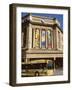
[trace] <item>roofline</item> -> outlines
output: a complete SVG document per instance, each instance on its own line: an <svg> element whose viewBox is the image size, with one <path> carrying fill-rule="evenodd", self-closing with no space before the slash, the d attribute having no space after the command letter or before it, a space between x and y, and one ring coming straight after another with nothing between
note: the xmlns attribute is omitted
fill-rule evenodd
<svg viewBox="0 0 72 90"><path fill-rule="evenodd" d="M35 17L41 18L42 17L46 19L47 18L47 19L51 19L51 20L57 20L56 18L49 18L44 16L36 16L36 15L32 15L32 13L29 13L21 18L25 18L28 17L30 15L34 16ZM50 26L56 25L60 30L63 33L63 30L61 29L61 27L56 24L51 25ZM42 25L46 26L50 24L47 24L45 25L45 24L42 24ZM33 22L31 20L30 23L32 23L33 24ZM37 24L36 22L34 24ZM39 24L39 23L38 23ZM40 24L41 25L41 24Z"/></svg>
<svg viewBox="0 0 72 90"><path fill-rule="evenodd" d="M63 29L57 25L57 26L62 33L63 33Z"/></svg>
<svg viewBox="0 0 72 90"><path fill-rule="evenodd" d="M31 23L33 25L37 25L42 26L51 27L52 26L53 28L54 25L58 27L61 32L63 33L63 30L56 24L47 24L35 22L28 20L24 23Z"/></svg>
<svg viewBox="0 0 72 90"><path fill-rule="evenodd" d="M43 16L31 15L34 17L42 18L54 20L54 18L50 18L45 16Z"/></svg>
<svg viewBox="0 0 72 90"><path fill-rule="evenodd" d="M51 18L44 16L42 16L38 15L40 16L36 15L32 15L32 13L28 13L28 14L22 17L23 18L25 18L30 15L34 17L42 18L54 20L56 19L57 20L56 18Z"/></svg>

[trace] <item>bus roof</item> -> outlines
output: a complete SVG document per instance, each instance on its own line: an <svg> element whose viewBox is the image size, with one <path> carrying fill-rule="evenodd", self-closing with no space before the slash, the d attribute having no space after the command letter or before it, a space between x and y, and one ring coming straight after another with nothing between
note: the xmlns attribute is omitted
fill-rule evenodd
<svg viewBox="0 0 72 90"><path fill-rule="evenodd" d="M32 60L27 63L23 63L22 61L22 64L27 64L38 63L48 63L48 60L40 59L42 60Z"/></svg>

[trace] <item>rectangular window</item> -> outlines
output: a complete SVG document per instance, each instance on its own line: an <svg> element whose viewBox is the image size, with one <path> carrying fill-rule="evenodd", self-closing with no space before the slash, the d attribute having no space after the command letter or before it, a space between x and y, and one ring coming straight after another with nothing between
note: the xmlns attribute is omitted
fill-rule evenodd
<svg viewBox="0 0 72 90"><path fill-rule="evenodd" d="M58 46L60 49L60 32L58 30Z"/></svg>
<svg viewBox="0 0 72 90"><path fill-rule="evenodd" d="M23 33L24 31L23 38L23 47L26 47L26 40L27 28L25 26Z"/></svg>
<svg viewBox="0 0 72 90"><path fill-rule="evenodd" d="M40 34L39 29L36 29L35 32L35 48L39 48L40 46Z"/></svg>
<svg viewBox="0 0 72 90"><path fill-rule="evenodd" d="M42 48L46 48L46 34L45 30L42 30L41 37L41 46Z"/></svg>
<svg viewBox="0 0 72 90"><path fill-rule="evenodd" d="M52 37L51 30L48 30L47 33L47 46L49 49L52 48Z"/></svg>
<svg viewBox="0 0 72 90"><path fill-rule="evenodd" d="M32 31L33 35L32 33L32 43L33 41L32 46L34 48L40 48L45 49L46 48L51 49L53 46L52 47L53 43L53 38L52 34L53 34L51 30L49 30L41 29L41 30L37 28L35 30L33 27Z"/></svg>

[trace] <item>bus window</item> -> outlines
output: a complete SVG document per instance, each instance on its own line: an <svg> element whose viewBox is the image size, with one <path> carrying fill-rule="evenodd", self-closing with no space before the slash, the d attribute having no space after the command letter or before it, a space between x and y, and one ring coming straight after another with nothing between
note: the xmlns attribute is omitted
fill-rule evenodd
<svg viewBox="0 0 72 90"><path fill-rule="evenodd" d="M47 65L48 70L49 69L53 69L54 66L52 61L49 61Z"/></svg>

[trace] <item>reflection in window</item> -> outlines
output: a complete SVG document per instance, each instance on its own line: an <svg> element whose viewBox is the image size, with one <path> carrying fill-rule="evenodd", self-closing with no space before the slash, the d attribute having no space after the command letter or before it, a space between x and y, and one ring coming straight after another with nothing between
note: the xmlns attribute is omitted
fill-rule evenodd
<svg viewBox="0 0 72 90"><path fill-rule="evenodd" d="M35 48L39 48L40 44L40 40L39 29L36 29L35 32Z"/></svg>
<svg viewBox="0 0 72 90"><path fill-rule="evenodd" d="M44 48L46 47L46 42L45 35L46 37L45 32L46 34L45 30L42 30L41 37L41 47Z"/></svg>
<svg viewBox="0 0 72 90"><path fill-rule="evenodd" d="M49 29L48 30L42 29L41 29L35 28L37 29L32 29L33 35L32 33L33 37L32 41L33 39L32 43L33 41L32 45L34 45L31 47L35 48L39 48L46 49L44 48L50 49L54 46L52 46L53 40L53 35L52 37L53 32Z"/></svg>
<svg viewBox="0 0 72 90"><path fill-rule="evenodd" d="M47 33L47 40L48 46L47 44L48 48L52 48L52 36L51 38L52 34L51 36L51 30L48 30Z"/></svg>
<svg viewBox="0 0 72 90"><path fill-rule="evenodd" d="M53 69L54 68L54 64L52 60L50 61L48 61L47 68L49 69Z"/></svg>

